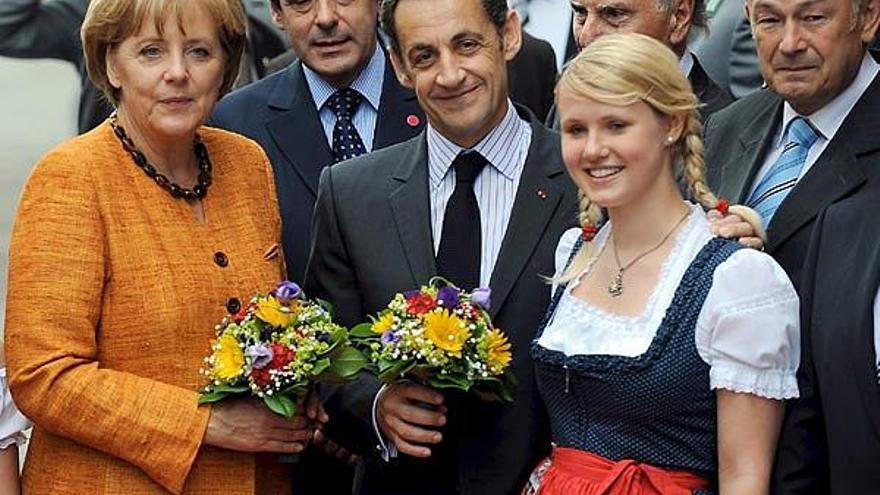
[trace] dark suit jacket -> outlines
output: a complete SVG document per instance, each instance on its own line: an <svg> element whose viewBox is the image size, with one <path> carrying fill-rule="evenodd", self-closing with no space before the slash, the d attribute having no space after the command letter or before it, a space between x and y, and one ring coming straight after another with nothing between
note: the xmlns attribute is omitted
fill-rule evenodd
<svg viewBox="0 0 880 495"><path fill-rule="evenodd" d="M404 456L388 464L369 456L359 468L362 474L358 493L389 495L418 493L422 495L474 494L485 495L517 493L533 465L549 451L549 426L536 386L528 348L549 300L550 286L538 276L554 273L554 252L561 234L577 222L577 193L561 161L560 138L532 118L533 136L508 227L491 280L492 295L491 312L495 323L506 331L514 350L513 370L519 382L514 391L515 404L484 403L470 396L452 404L444 443L447 456L436 454L431 460L418 460ZM384 307L396 292L417 288L437 273L430 222L426 138L424 133L413 140L328 168L322 175L315 215L313 248L306 280L306 291L333 302L339 323L347 326L360 322ZM360 382L345 387L338 404L328 402L332 422L349 420L348 436L369 451L377 444L370 417L373 399L380 386L372 377L363 376Z"/></svg>
<svg viewBox="0 0 880 495"><path fill-rule="evenodd" d="M798 290L813 224L819 212L833 202L856 191L867 181L866 171L880 166L880 157L872 153L876 141L869 138L876 135L876 117L880 111L880 77L868 88L816 162L781 204L767 229L768 241L765 248L786 271ZM762 165L781 120L783 101L772 91L765 89L747 96L712 116L706 126L706 159L708 184L718 195L736 203L742 203L746 200L757 173Z"/></svg>
<svg viewBox="0 0 880 495"><path fill-rule="evenodd" d="M852 196L828 207L815 224L801 288L803 356L799 374L800 399L790 405L780 445L773 493L785 495L804 494L831 494L835 495L876 493L880 487L880 394L874 345L873 301L880 285L880 223L876 220L880 197L876 179L880 171L880 137L875 133L866 133L856 138L856 153L873 153L869 183ZM869 164L860 161L848 165L858 167Z"/></svg>
<svg viewBox="0 0 880 495"><path fill-rule="evenodd" d="M301 62L297 61L286 69L227 95L219 102L212 118L212 124L243 134L257 141L267 153L274 169L278 201L282 219L282 237L289 279L299 281L303 280L310 242L310 228L318 183L322 169L332 163L332 154L321 123L319 115L304 75ZM372 149L379 149L414 137L424 126L425 118L412 92L400 86L388 61L386 71ZM415 126L406 118L411 115L419 117Z"/></svg>
<svg viewBox="0 0 880 495"><path fill-rule="evenodd" d="M523 31L522 47L514 59L507 64L508 73L509 91L511 100L527 107L543 122L553 105L554 99L554 91L557 78L556 59L552 46L545 41L534 37Z"/></svg>
<svg viewBox="0 0 880 495"><path fill-rule="evenodd" d="M702 106L699 111L701 120L704 124L711 115L731 104L734 100L731 94L726 90L718 86L706 73L696 56L693 56L693 65L688 77L694 92ZM559 130L560 126L559 116L555 104L547 116L546 124L554 129Z"/></svg>

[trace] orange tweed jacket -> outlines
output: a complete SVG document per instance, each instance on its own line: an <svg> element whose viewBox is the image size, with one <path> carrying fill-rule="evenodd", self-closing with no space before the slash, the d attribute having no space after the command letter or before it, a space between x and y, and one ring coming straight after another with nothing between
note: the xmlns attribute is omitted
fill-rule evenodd
<svg viewBox="0 0 880 495"><path fill-rule="evenodd" d="M174 199L137 168L107 123L50 151L35 167L22 196L11 240L6 325L6 348L11 390L20 409L36 424L23 473L24 494L269 494L290 492L287 466L274 463L274 454L260 458L201 445L211 409L197 406L197 388L204 382L199 372L230 297L245 301L256 291L267 291L283 276L282 258L273 247L279 244L280 226L270 165L259 145L240 136L211 128L199 129L214 166L213 182L204 201L205 223L200 223L184 201Z"/></svg>

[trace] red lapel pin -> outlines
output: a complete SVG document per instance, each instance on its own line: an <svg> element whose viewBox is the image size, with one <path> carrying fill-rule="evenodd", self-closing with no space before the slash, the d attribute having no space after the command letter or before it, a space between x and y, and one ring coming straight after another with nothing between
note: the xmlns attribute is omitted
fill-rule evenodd
<svg viewBox="0 0 880 495"><path fill-rule="evenodd" d="M418 116L413 114L411 114L406 117L406 123L411 127L416 127L420 124L420 120Z"/></svg>

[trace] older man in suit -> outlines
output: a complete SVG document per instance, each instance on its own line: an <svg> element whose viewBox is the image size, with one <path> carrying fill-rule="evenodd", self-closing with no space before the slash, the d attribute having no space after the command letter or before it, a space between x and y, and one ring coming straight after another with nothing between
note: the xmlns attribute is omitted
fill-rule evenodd
<svg viewBox="0 0 880 495"><path fill-rule="evenodd" d="M733 201L745 203L759 211L767 228L766 250L782 265L800 292L817 292L821 307L804 298L804 314L814 323L813 337L804 337L804 363L817 356L815 367L818 385L835 383L849 358L836 347L827 347L828 339L852 340L852 332L828 334L846 305L829 305L827 290L845 294L839 285L808 282L801 288L801 280L833 280L804 265L817 214L829 205L865 190L880 172L880 146L876 118L880 111L880 65L866 48L877 30L880 7L878 0L749 0L748 11L755 35L762 72L769 87L744 98L711 117L707 125L707 161L709 185ZM779 446L773 493L862 493L845 487L861 486L845 482L856 458L840 450L852 432L823 427L814 414L817 398L813 379L802 380L802 398L789 406ZM834 385L832 396L839 398L834 425L866 431L856 420L849 426L837 410L843 402L864 400L866 391ZM876 467L878 459L860 459ZM855 304L855 292L844 297ZM832 484L828 484L828 465L832 470ZM853 345L870 345L867 338ZM810 373L810 365L805 364L802 373Z"/></svg>
<svg viewBox="0 0 880 495"><path fill-rule="evenodd" d="M679 57L681 70L687 76L696 95L703 106L700 110L702 120L731 103L734 99L728 91L719 87L707 74L695 56L687 49L687 41L692 27L705 27L705 0L571 0L571 7L573 11L572 30L576 44L581 49L600 36L612 32L632 32L650 36L664 43ZM547 124L559 129L558 116L554 108L547 120Z"/></svg>
<svg viewBox="0 0 880 495"><path fill-rule="evenodd" d="M513 370L518 379L513 405L485 403L470 396L447 404L441 393L413 384L392 385L382 390L374 378L364 376L328 403L331 422L346 420L350 437L357 437L365 451L388 441L400 454L389 462L368 455L359 467L358 494L471 494L488 495L517 493L537 460L549 450L548 424L536 390L528 349L549 298L549 285L539 276L552 274L554 251L562 232L576 223L577 193L562 164L559 137L509 102L505 65L519 50L521 38L518 18L502 0L385 0L382 12L383 25L391 40L393 62L401 83L414 89L428 119L428 129L414 139L326 169L322 174L315 214L313 246L306 281L307 291L334 302L339 322L350 325L383 308L395 293L417 287L439 273L463 287L488 286L492 288L491 316L507 333L514 347ZM424 410L418 403L434 404L436 411Z"/></svg>
<svg viewBox="0 0 880 495"><path fill-rule="evenodd" d="M767 233L766 249L786 270L798 288L812 225L818 213L830 203L855 191L866 182L866 171L880 164L868 137L875 134L877 113L880 102L880 66L867 48L877 27L877 0L749 0L748 7L755 34L762 72L769 87L746 97L711 117L706 127L707 175L710 187L733 202L743 203L755 208L763 218Z"/></svg>
<svg viewBox="0 0 880 495"><path fill-rule="evenodd" d="M271 0L272 16L276 24L288 32L289 40L298 60L284 70L232 93L221 100L212 118L213 124L248 136L260 143L268 155L273 166L282 221L282 239L290 280L302 280L308 256L311 220L320 172L327 165L412 138L424 127L424 116L413 93L398 83L388 59L377 38L378 0L309 0L305 1Z"/></svg>

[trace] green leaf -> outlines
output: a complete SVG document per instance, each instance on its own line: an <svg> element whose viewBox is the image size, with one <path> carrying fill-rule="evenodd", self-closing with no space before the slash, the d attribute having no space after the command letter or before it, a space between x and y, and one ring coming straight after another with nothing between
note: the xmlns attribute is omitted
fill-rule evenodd
<svg viewBox="0 0 880 495"><path fill-rule="evenodd" d="M334 312L334 307L332 303L326 300L319 298L314 298L314 301L332 316Z"/></svg>
<svg viewBox="0 0 880 495"><path fill-rule="evenodd" d="M467 377L462 374L447 374L443 375L439 374L432 377L428 378L427 383L430 386L437 389L458 389L466 392L470 389L472 382Z"/></svg>
<svg viewBox="0 0 880 495"><path fill-rule="evenodd" d="M270 396L266 394L263 398L264 402L270 410L287 418L293 417L297 411L296 403L289 397L283 394L274 394Z"/></svg>
<svg viewBox="0 0 880 495"><path fill-rule="evenodd" d="M343 346L333 358L332 363L330 367L330 371L339 377L346 378L352 377L362 370L368 362L367 358L358 350L350 346Z"/></svg>
<svg viewBox="0 0 880 495"><path fill-rule="evenodd" d="M377 379L384 383L392 383L398 380L401 376L412 368L414 364L412 360L404 360L406 361L392 362L380 362L379 373ZM383 364L390 363L390 365L383 370Z"/></svg>
<svg viewBox="0 0 880 495"><path fill-rule="evenodd" d="M279 394L291 397L299 397L303 396L308 389L309 386L307 382L302 382L298 383L295 383L282 390Z"/></svg>
<svg viewBox="0 0 880 495"><path fill-rule="evenodd" d="M331 366L331 362L330 358L324 358L315 362L313 368L311 372L313 375L317 375L325 371Z"/></svg>
<svg viewBox="0 0 880 495"><path fill-rule="evenodd" d="M228 385L212 385L211 390L215 392L224 392L232 394L236 394L240 393L249 392L251 388L246 384L234 386Z"/></svg>
<svg viewBox="0 0 880 495"><path fill-rule="evenodd" d="M349 332L349 336L353 338L374 338L378 336L372 329L372 323L368 322L364 322L353 327Z"/></svg>
<svg viewBox="0 0 880 495"><path fill-rule="evenodd" d="M202 405L216 402L221 400L232 394L229 393L213 391L211 392L203 393L199 395L198 401L198 405Z"/></svg>

